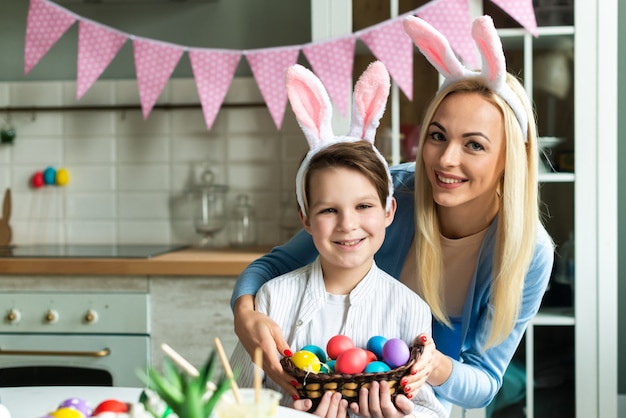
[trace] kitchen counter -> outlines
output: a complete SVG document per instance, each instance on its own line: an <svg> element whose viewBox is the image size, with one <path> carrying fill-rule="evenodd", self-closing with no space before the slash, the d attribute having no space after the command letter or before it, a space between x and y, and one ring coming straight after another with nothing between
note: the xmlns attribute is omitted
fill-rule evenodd
<svg viewBox="0 0 626 418"><path fill-rule="evenodd" d="M49 258L0 258L0 274L27 275L84 275L125 276L150 275L169 276L237 276L251 262L269 251L271 247L257 247L250 249L234 249L230 248L210 250L198 248L189 248L149 258Z"/></svg>

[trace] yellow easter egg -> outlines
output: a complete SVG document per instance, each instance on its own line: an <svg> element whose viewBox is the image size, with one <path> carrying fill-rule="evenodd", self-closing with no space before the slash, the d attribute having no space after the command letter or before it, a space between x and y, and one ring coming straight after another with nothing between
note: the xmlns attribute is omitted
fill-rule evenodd
<svg viewBox="0 0 626 418"><path fill-rule="evenodd" d="M292 355L291 360L294 365L295 366L304 371L317 373L320 371L321 363L318 357L313 353L309 351L305 350L301 350L296 352Z"/></svg>
<svg viewBox="0 0 626 418"><path fill-rule="evenodd" d="M53 412L52 411L49 415L55 418L85 418L85 417L81 412L76 409L67 407L62 407Z"/></svg>
<svg viewBox="0 0 626 418"><path fill-rule="evenodd" d="M63 168L60 169L56 171L56 183L58 186L62 186L66 185L69 181L69 174L67 170Z"/></svg>

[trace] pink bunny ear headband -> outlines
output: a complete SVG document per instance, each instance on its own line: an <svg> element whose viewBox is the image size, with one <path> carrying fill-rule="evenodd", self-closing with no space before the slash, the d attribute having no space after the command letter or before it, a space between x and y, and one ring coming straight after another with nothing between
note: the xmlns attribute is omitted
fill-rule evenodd
<svg viewBox="0 0 626 418"><path fill-rule="evenodd" d="M313 72L298 64L289 67L286 72L286 85L288 97L297 120L308 142L310 150L305 157L296 175L296 197L302 213L306 214L303 197L303 179L313 156L323 149L333 144L341 142L353 142L364 140L370 143L376 154L384 164L388 176L389 192L386 203L386 210L390 209L393 196L393 185L391 175L386 161L374 145L375 133L385 109L390 87L390 77L384 65L378 60L369 65L357 82L355 88L353 96L353 108L350 128L348 134L343 136L334 135L331 124L332 118L332 108L329 96L321 81Z"/></svg>
<svg viewBox="0 0 626 418"><path fill-rule="evenodd" d="M440 33L424 20L414 16L407 16L403 22L405 30L423 54L445 79L439 90L443 89L454 82L466 78L479 78L484 80L486 86L500 96L512 109L520 125L525 142L527 141L528 123L528 118L523 105L519 98L505 81L507 75L505 58L500 39L490 16L485 15L475 19L472 28L472 36L480 52L482 59L482 68L480 72L467 69L456 57L447 39Z"/></svg>

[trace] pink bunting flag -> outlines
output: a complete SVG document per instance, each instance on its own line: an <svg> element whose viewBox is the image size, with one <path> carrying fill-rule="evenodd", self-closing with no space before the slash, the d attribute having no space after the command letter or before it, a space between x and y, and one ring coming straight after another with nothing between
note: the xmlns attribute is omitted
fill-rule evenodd
<svg viewBox="0 0 626 418"><path fill-rule="evenodd" d="M352 76L354 60L354 53L356 41L355 37L351 36L331 41L312 44L303 47L303 52L316 74L324 85L329 95L338 109L341 115L346 116L348 112L349 102L352 89Z"/></svg>
<svg viewBox="0 0 626 418"><path fill-rule="evenodd" d="M26 28L24 66L24 75L28 74L41 59L69 28L76 20L75 16L69 12L52 3L45 0L31 0L29 6Z"/></svg>
<svg viewBox="0 0 626 418"><path fill-rule="evenodd" d="M535 13L532 0L490 0L513 18L532 34L536 37L538 36L538 32Z"/></svg>
<svg viewBox="0 0 626 418"><path fill-rule="evenodd" d="M472 24L467 0L437 0L429 3L417 11L417 15L428 22L445 36L448 40L453 50L469 68L477 68L477 54L471 34L471 28Z"/></svg>
<svg viewBox="0 0 626 418"><path fill-rule="evenodd" d="M153 107L178 63L184 51L183 48L167 44L146 40L137 39L133 40L135 65L140 99L144 120L148 117Z"/></svg>
<svg viewBox="0 0 626 418"><path fill-rule="evenodd" d="M86 21L79 21L79 28L78 50L77 73L77 101L83 96L100 76L117 54L128 38L121 34L96 24Z"/></svg>
<svg viewBox="0 0 626 418"><path fill-rule="evenodd" d="M376 57L385 64L390 75L404 93L409 100L412 100L413 88L413 43L410 37L406 33L403 27L402 18L396 18L375 26L368 30L363 32L360 37Z"/></svg>
<svg viewBox="0 0 626 418"><path fill-rule="evenodd" d="M223 102L233 78L242 53L238 51L216 51L195 49L189 51L189 55L196 84L203 110L206 126L210 129Z"/></svg>
<svg viewBox="0 0 626 418"><path fill-rule="evenodd" d="M245 51L246 57L258 86L277 128L281 128L287 101L287 94L285 84L285 72L288 67L296 63L300 49L299 45L294 47L283 47Z"/></svg>

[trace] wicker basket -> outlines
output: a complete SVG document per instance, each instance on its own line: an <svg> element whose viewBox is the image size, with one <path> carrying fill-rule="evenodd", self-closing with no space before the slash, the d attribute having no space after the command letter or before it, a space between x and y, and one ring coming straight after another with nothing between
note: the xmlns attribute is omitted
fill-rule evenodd
<svg viewBox="0 0 626 418"><path fill-rule="evenodd" d="M411 353L410 358L406 365L394 369L387 372L352 374L330 373L308 373L294 366L290 358L285 357L280 361L285 372L294 377L298 382L297 390L300 398L303 399L307 398L313 401L312 411L317 407L324 392L329 391L338 392L342 392L342 397L350 402L358 402L359 390L363 387L368 388L372 382L376 381L380 382L387 381L389 385L392 399L399 393L400 380L408 373L410 368L421 354L423 349L422 345L418 345L411 348Z"/></svg>

